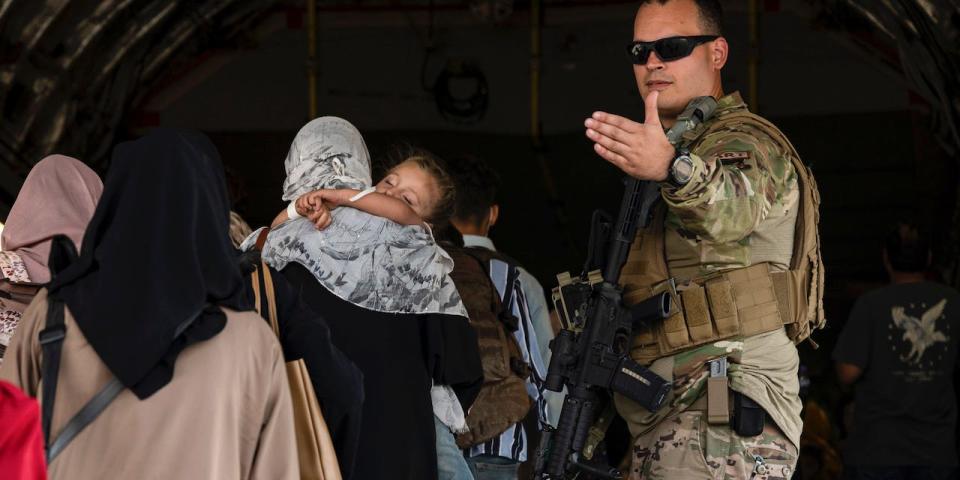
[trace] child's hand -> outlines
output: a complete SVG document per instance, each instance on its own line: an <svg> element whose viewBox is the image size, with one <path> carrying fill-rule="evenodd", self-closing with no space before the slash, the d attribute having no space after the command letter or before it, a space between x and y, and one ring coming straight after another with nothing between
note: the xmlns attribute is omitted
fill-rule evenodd
<svg viewBox="0 0 960 480"><path fill-rule="evenodd" d="M301 195L296 201L295 206L299 214L309 219L320 230L326 228L331 222L330 208L336 206L331 197L336 190L325 190L321 189Z"/></svg>
<svg viewBox="0 0 960 480"><path fill-rule="evenodd" d="M318 190L301 195L295 202L297 213L304 217L308 216L316 210L318 206L322 206L322 190Z"/></svg>
<svg viewBox="0 0 960 480"><path fill-rule="evenodd" d="M296 204L297 210L301 215L306 216L312 211L325 206L328 210L340 206L348 201L350 190L342 189L319 189L305 194L298 198Z"/></svg>
<svg viewBox="0 0 960 480"><path fill-rule="evenodd" d="M332 221L332 217L330 211L321 202L320 207L310 212L306 217L316 226L317 230L322 230L328 227Z"/></svg>

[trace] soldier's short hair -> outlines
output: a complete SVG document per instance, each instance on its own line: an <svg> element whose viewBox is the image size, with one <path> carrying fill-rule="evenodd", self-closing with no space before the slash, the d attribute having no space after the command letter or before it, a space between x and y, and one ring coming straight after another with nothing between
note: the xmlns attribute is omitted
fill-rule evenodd
<svg viewBox="0 0 960 480"><path fill-rule="evenodd" d="M497 196L500 185L500 177L490 166L477 156L465 155L456 158L452 158L450 162L450 168L456 187L457 194L453 215L454 219L472 224L481 224L486 218L490 208L498 202Z"/></svg>
<svg viewBox="0 0 960 480"><path fill-rule="evenodd" d="M704 34L715 35L723 35L722 30L722 18L723 14L721 4L719 0L693 0L698 7L700 24ZM640 6L656 3L662 6L671 0L641 0Z"/></svg>
<svg viewBox="0 0 960 480"><path fill-rule="evenodd" d="M884 241L884 248L891 266L895 271L904 272L923 272L928 268L931 249L928 238L919 227L911 223L901 223L887 235Z"/></svg>

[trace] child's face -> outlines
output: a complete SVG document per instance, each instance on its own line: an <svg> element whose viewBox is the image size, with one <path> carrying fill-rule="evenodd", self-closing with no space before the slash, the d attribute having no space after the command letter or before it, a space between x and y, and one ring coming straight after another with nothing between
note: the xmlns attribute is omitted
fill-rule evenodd
<svg viewBox="0 0 960 480"><path fill-rule="evenodd" d="M416 214L422 218L428 218L439 199L439 192L434 178L412 160L408 160L393 168L388 173L376 186L376 191L401 200L408 204Z"/></svg>

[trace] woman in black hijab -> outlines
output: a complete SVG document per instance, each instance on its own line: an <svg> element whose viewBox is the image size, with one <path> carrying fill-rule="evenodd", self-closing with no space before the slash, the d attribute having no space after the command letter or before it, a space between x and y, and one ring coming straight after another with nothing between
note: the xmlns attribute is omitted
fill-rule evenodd
<svg viewBox="0 0 960 480"><path fill-rule="evenodd" d="M75 413L115 377L126 387L50 464L50 478L132 478L147 475L159 478L298 478L290 401L281 350L267 324L250 310L235 252L228 236L229 208L222 168L213 144L196 132L159 129L142 138L116 146L101 200L85 235L80 259L55 278L48 291L64 301L66 330L50 434L53 439ZM13 341L0 375L35 396L40 379L40 348L37 336L46 319L47 296L43 291L24 314L21 330Z"/></svg>
<svg viewBox="0 0 960 480"><path fill-rule="evenodd" d="M243 290L243 282L228 235L229 207L224 178L215 147L200 133L187 131L157 130L137 141L117 145L103 196L86 232L80 261L57 278L50 287L66 302L91 345L117 378L143 400L170 381L177 355L189 344L211 338L222 330L227 317L216 305L240 311L253 309Z"/></svg>

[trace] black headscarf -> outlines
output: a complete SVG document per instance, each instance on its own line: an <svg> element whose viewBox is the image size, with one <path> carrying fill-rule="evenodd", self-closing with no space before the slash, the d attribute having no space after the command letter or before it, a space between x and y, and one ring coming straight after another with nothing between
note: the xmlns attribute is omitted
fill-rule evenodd
<svg viewBox="0 0 960 480"><path fill-rule="evenodd" d="M229 203L222 165L214 145L199 132L160 128L139 139L116 146L102 197L85 234L79 260L56 277L50 286L51 293L63 298L89 343L113 374L143 400L171 381L177 355L188 345L212 338L224 328L226 318L217 305L239 310L251 309L243 291L241 274L228 233Z"/></svg>

